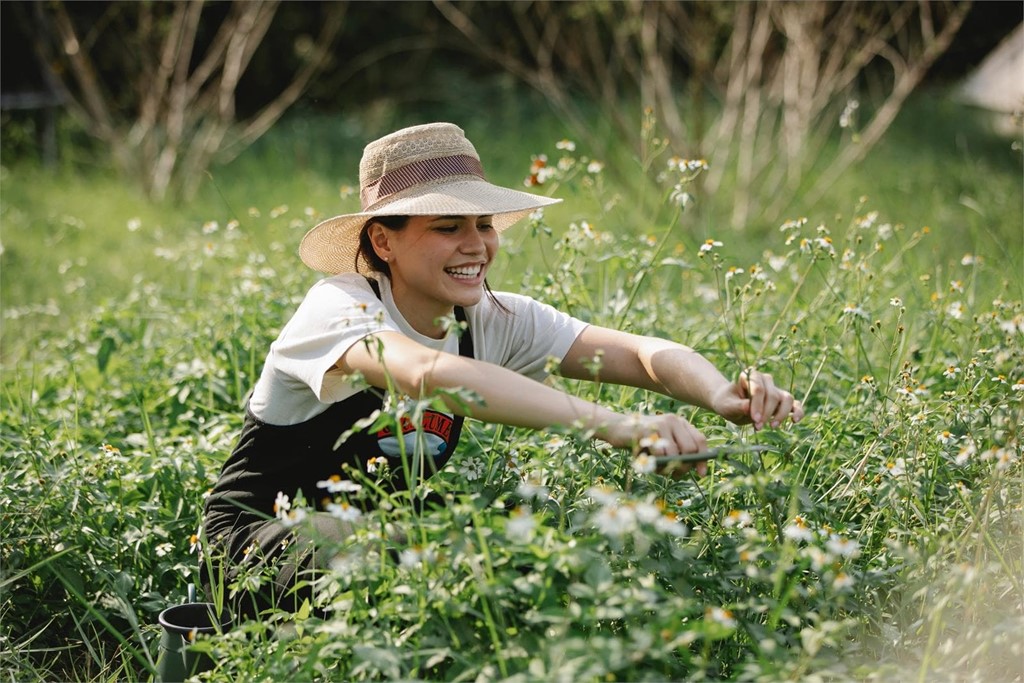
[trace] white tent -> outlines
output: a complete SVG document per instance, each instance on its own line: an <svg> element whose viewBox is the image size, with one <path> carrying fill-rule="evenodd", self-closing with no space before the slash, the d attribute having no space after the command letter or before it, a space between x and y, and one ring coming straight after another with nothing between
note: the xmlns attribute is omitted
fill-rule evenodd
<svg viewBox="0 0 1024 683"><path fill-rule="evenodd" d="M960 99L970 104L1005 114L1012 114L1024 111L1024 24L1021 24L997 46L967 78L960 87L958 93Z"/></svg>

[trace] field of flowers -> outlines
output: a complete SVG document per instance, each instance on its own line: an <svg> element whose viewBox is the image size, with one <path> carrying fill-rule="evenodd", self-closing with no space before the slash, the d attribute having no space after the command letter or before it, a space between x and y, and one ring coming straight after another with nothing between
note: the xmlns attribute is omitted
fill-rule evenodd
<svg viewBox="0 0 1024 683"><path fill-rule="evenodd" d="M646 206L625 200L604 184L601 165L564 140L533 160L528 176L540 191L583 198L604 210L559 221L539 213L506 237L509 266L501 288L520 290L593 322L676 339L702 351L729 375L756 364L804 400L808 416L798 425L756 433L645 392L594 383L562 383L572 392L632 410L682 411L718 445L759 444L772 449L713 461L706 477L669 478L650 472L646 461L569 431L538 433L473 423L452 466L428 483L449 505L418 512L401 500L366 515L357 537L337 549L323 591L326 620L302 613L290 624L274 613L196 643L216 661L210 681L431 679L467 681L770 680L1021 680L1024 676L1024 318L1022 254L1008 256L1015 269L991 268L1007 254L956 253L956 226L905 224L860 198L841 215L796 216L778 227L753 256L743 235L699 234L689 217L703 161L669 158L652 149ZM297 265L297 237L331 207L263 206L256 201L237 216L159 238L153 250L158 266L138 275L128 297L96 302L33 340L3 371L0 614L0 676L12 680L148 679L156 669L159 610L184 600L205 537L199 525L202 502L241 425L242 408L268 345L315 276ZM376 473L367 471L334 488L338 515L355 515L349 502L373 494ZM255 571L203 598L219 602L267 578ZM279 513L301 525L301 505L284 491ZM414 418L422 403L410 402L385 419ZM39 312L5 310L5 326ZM255 234L281 235L264 249Z"/></svg>

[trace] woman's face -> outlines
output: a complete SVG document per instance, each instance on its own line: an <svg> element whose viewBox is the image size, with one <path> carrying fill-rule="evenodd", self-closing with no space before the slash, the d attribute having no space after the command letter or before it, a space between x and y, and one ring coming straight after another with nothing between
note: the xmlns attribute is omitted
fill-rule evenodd
<svg viewBox="0 0 1024 683"><path fill-rule="evenodd" d="M387 260L391 271L392 289L395 299L407 320L423 333L418 325L424 321L436 333L433 319L450 313L453 306L474 306L484 294L484 281L488 268L498 249L500 239L492 226L492 216L412 216L403 230L394 231L375 224L371 229L371 240L378 255Z"/></svg>

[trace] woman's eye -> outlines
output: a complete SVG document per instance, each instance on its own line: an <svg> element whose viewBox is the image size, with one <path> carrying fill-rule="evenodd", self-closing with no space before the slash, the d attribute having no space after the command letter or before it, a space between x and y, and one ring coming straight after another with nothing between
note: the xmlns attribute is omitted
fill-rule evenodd
<svg viewBox="0 0 1024 683"><path fill-rule="evenodd" d="M493 230L493 225L489 223L484 223L486 224L480 224L477 226L478 230L483 231L488 231Z"/></svg>
<svg viewBox="0 0 1024 683"><path fill-rule="evenodd" d="M451 234L457 232L457 226L439 226L433 229L437 231L446 234Z"/></svg>

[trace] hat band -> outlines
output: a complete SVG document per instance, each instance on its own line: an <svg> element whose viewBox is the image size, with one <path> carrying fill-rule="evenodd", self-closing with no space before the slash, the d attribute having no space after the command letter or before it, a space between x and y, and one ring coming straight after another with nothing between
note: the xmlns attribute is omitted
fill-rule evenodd
<svg viewBox="0 0 1024 683"><path fill-rule="evenodd" d="M372 183L361 189L360 196L363 211L397 193L419 184L442 179L450 176L467 175L474 175L484 179L484 171L479 159L466 155L454 155L450 156L425 159L407 164L393 171L389 171Z"/></svg>

